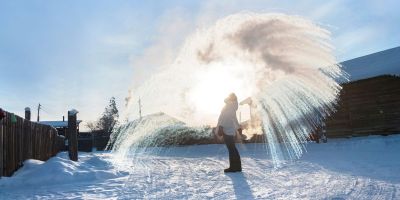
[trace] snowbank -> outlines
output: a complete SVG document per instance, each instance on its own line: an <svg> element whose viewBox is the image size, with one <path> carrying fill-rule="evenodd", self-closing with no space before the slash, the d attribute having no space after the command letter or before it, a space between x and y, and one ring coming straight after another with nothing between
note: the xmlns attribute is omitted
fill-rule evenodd
<svg viewBox="0 0 400 200"><path fill-rule="evenodd" d="M45 162L31 159L25 161L23 167L18 170L12 177L2 177L0 183L0 187L18 187L25 186L34 187L52 185L70 184L75 182L96 181L100 181L104 179L109 179L119 177L121 174L114 169L111 163L104 159L101 155L80 152L79 161L76 162L69 160L67 152L62 152Z"/></svg>

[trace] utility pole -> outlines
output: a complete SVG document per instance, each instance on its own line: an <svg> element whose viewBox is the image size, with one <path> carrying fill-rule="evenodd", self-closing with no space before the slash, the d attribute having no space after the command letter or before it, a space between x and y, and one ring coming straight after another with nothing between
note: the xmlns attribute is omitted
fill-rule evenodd
<svg viewBox="0 0 400 200"><path fill-rule="evenodd" d="M37 113L37 122L39 122L40 118L40 113L41 105L39 102Z"/></svg>
<svg viewBox="0 0 400 200"><path fill-rule="evenodd" d="M141 111L142 108L141 101L140 97L138 101L139 107L139 114L140 120L142 117L142 109Z"/></svg>

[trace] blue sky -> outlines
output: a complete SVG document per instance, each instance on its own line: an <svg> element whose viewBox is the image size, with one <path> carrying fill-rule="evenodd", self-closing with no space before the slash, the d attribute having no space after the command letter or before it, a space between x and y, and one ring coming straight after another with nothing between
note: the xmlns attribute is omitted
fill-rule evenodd
<svg viewBox="0 0 400 200"><path fill-rule="evenodd" d="M331 31L336 55L340 61L394 47L400 46L400 11L400 1L348 1L344 0L332 1L291 1L287 0L279 1L258 0L182 1L171 0L157 1L124 1L120 0L108 1L95 0L75 1L41 0L11 1L0 1L0 107L23 116L23 108L28 106L35 110L39 102L43 105L42 120L59 120L69 109L74 108L80 111L79 117L84 120L95 120L102 112L110 97L115 96L120 109L123 109L124 99L130 89L149 77L156 68L171 61L185 37L199 27L203 27L213 23L217 19L240 11L269 12L280 12L303 16L314 21ZM37 117L33 112L33 120Z"/></svg>

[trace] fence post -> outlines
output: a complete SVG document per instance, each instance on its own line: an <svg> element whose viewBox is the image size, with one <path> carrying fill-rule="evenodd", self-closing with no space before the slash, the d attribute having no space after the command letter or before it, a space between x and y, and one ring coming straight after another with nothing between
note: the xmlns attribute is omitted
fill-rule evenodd
<svg viewBox="0 0 400 200"><path fill-rule="evenodd" d="M77 113L79 112L73 109L69 111L68 112L68 144L69 156L70 160L77 161L78 159L78 153L77 144L78 146L77 139Z"/></svg>
<svg viewBox="0 0 400 200"><path fill-rule="evenodd" d="M31 112L29 107L26 107L25 110L25 119L29 121L31 120Z"/></svg>
<svg viewBox="0 0 400 200"><path fill-rule="evenodd" d="M23 160L31 158L32 154L30 154L31 143L30 138L31 138L30 127L29 128L31 121L30 123L31 117L31 111L29 107L25 107L25 119L23 122L23 135L22 133L23 141Z"/></svg>

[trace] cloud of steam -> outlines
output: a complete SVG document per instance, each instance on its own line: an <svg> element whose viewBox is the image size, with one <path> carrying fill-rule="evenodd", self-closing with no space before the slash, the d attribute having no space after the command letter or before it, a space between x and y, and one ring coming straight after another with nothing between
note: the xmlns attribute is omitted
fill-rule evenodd
<svg viewBox="0 0 400 200"><path fill-rule="evenodd" d="M276 81L292 75L315 77L312 73L328 78L340 76L340 68L335 65L337 63L332 53L329 43L329 33L303 18L278 14L262 14L247 13L229 16L218 21L215 26L204 30L199 30L188 38L174 62L155 74L134 92L134 96L141 96L148 109L147 113L171 110L162 108L169 107L169 102L178 106L173 108L172 114L179 118L186 118L185 114L192 106L187 100L187 96L190 91L197 83L196 75L205 71L221 69L221 77L229 76L233 73L240 77L237 81L246 82L246 90L253 91L266 89L265 87ZM256 93L243 92L250 96L256 95ZM328 70L328 75L322 72ZM218 83L227 85L232 83ZM223 72L226 67L229 71ZM153 99L149 98L154 93ZM242 76L251 75L248 77Z"/></svg>
<svg viewBox="0 0 400 200"><path fill-rule="evenodd" d="M259 130L263 130L267 137L268 147L274 160L282 159L286 156L293 157L299 157L304 149L303 143L311 130L333 111L337 96L341 88L337 80L343 77L343 73L332 52L332 47L330 43L330 33L310 21L300 17L281 14L240 13L220 19L211 27L198 30L187 38L173 63L168 64L132 92L134 101L141 97L144 112L148 114L162 111L191 125L215 125L219 112L223 105L223 98L231 92L235 92L239 99L252 98ZM137 116L137 107L131 107L132 116Z"/></svg>

